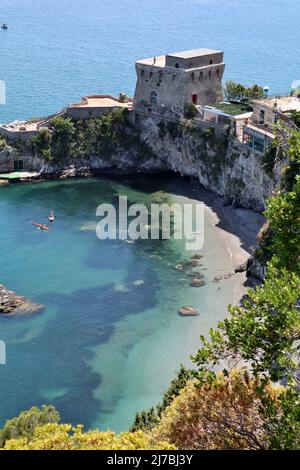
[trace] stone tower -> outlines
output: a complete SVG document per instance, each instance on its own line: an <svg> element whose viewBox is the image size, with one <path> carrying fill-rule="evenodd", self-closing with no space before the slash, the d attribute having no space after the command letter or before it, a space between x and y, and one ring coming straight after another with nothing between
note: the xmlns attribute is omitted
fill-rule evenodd
<svg viewBox="0 0 300 470"><path fill-rule="evenodd" d="M182 115L186 103L192 103L202 105L214 104L218 100L222 99L222 89L221 84L225 66L223 60L224 52L207 49L198 49L189 51L174 53L163 56L140 60L136 62L137 81L134 99L134 107L136 111L159 114Z"/></svg>

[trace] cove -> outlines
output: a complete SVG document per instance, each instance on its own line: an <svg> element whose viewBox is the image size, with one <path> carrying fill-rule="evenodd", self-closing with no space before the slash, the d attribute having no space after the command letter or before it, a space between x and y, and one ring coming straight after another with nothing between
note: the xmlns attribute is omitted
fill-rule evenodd
<svg viewBox="0 0 300 470"><path fill-rule="evenodd" d="M7 365L0 365L0 426L8 419L31 406L51 403L60 411L63 422L82 423L88 428L112 429L118 431L129 428L136 412L154 405L159 401L181 363L190 365L190 357L200 345L199 337L227 315L227 305L238 301L243 291L244 273L239 273L215 283L213 278L233 271L234 264L248 256L236 237L217 227L217 217L207 206L205 210L205 238L200 268L207 284L200 288L191 287L189 276L173 268L178 262L191 256L192 252L186 252L183 240L140 240L131 245L124 240L98 240L95 231L97 222L96 209L100 203L114 204L120 195L126 195L129 203L171 202L181 204L199 199L195 185L187 179L167 175L158 177L143 176L116 178L71 179L66 181L51 180L34 184L9 185L0 189L0 216L1 282L12 290L46 306L42 312L32 315L0 317L0 339L6 342ZM54 209L57 218L51 232L44 232L33 229L31 220L45 222L49 209ZM193 305L199 312L199 316L184 318L178 315L178 308L184 305Z"/></svg>

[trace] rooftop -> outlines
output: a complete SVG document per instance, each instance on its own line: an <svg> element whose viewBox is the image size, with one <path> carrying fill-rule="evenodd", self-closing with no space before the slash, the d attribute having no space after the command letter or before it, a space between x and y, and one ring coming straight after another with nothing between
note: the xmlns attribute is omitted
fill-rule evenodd
<svg viewBox="0 0 300 470"><path fill-rule="evenodd" d="M254 100L253 103L256 104L268 107L269 108L273 108L284 113L286 112L293 111L300 111L300 99L294 96L287 96L283 97L279 97L267 98L259 100Z"/></svg>
<svg viewBox="0 0 300 470"><path fill-rule="evenodd" d="M222 51L214 50L205 48L201 48L199 49L191 50L173 53L167 54L168 56L173 57L185 59L187 59L209 55L222 53Z"/></svg>
<svg viewBox="0 0 300 470"><path fill-rule="evenodd" d="M97 108L101 107L106 108L113 108L117 107L128 108L132 102L121 102L116 98L110 95L92 95L90 96L83 96L81 102L70 105L70 108Z"/></svg>
<svg viewBox="0 0 300 470"><path fill-rule="evenodd" d="M204 57L208 55L220 54L222 51L215 50L204 48L192 50L170 53L166 54L166 55L150 57L150 58L141 59L136 62L137 64L150 65L160 67L165 67L167 62L167 58L174 58L186 60L200 57Z"/></svg>
<svg viewBox="0 0 300 470"><path fill-rule="evenodd" d="M246 113L252 112L252 108L245 104L241 103L223 102L219 102L221 103L216 103L210 106L205 106L205 109L211 109L209 108L215 109L221 111L226 114L233 116L236 116L243 115Z"/></svg>

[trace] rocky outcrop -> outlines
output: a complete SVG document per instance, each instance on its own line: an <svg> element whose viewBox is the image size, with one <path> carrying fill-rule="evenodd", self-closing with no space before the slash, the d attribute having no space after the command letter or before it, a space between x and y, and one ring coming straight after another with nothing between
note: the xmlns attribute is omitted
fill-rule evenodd
<svg viewBox="0 0 300 470"><path fill-rule="evenodd" d="M212 128L202 129L191 122L183 120L175 129L173 125L166 125L162 133L161 124L149 118L139 121L141 137L152 149L155 154L165 167L184 176L196 177L204 187L224 197L224 203L231 204L236 207L243 207L260 212L264 210L266 198L271 194L274 187L274 182L263 170L261 157L248 150L235 138L230 137L226 132L218 132Z"/></svg>
<svg viewBox="0 0 300 470"><path fill-rule="evenodd" d="M36 312L42 309L43 307L42 305L34 303L24 297L18 295L14 292L9 290L4 286L0 284L0 314L13 314L11 313L26 314Z"/></svg>
<svg viewBox="0 0 300 470"><path fill-rule="evenodd" d="M265 207L266 198L271 194L274 187L274 181L264 172L261 157L255 154L243 146L237 139L230 136L228 131L202 127L194 122L182 119L177 122L163 122L154 118L139 116L134 128L124 128L124 135L128 135L128 146L119 146L107 155L92 154L84 157L76 156L70 161L59 162L47 161L33 152L29 144L19 143L17 147L7 146L0 152L0 171L13 171L13 162L17 159L24 159L24 170L39 171L41 177L58 177L62 178L78 176L86 176L110 173L118 174L143 173L152 173L170 171L186 176L197 178L201 185L223 197L225 204L231 204L236 207L242 207L261 212Z"/></svg>

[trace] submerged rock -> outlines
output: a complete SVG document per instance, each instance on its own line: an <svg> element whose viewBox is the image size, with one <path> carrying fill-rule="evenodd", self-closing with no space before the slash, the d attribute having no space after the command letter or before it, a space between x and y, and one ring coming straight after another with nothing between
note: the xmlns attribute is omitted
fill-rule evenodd
<svg viewBox="0 0 300 470"><path fill-rule="evenodd" d="M206 284L204 280L205 279L194 278L191 283L191 286L196 287L200 287L205 285Z"/></svg>
<svg viewBox="0 0 300 470"><path fill-rule="evenodd" d="M121 284L117 284L119 285L115 285L114 290L118 292L124 293L128 293L130 291L128 287L125 286L127 285Z"/></svg>
<svg viewBox="0 0 300 470"><path fill-rule="evenodd" d="M137 280L132 283L136 286L141 286L145 284L146 283L142 280Z"/></svg>
<svg viewBox="0 0 300 470"><path fill-rule="evenodd" d="M14 292L9 290L4 286L0 284L0 314L11 314L15 313L22 314L34 313L43 309L43 305L35 303L24 297L18 295Z"/></svg>
<svg viewBox="0 0 300 470"><path fill-rule="evenodd" d="M213 282L218 282L222 280L223 278L223 276L216 276L213 278Z"/></svg>
<svg viewBox="0 0 300 470"><path fill-rule="evenodd" d="M182 316L198 316L199 313L198 312L194 307L190 306L184 306L179 309L179 314Z"/></svg>
<svg viewBox="0 0 300 470"><path fill-rule="evenodd" d="M181 263L177 264L174 268L178 271L182 271L183 269L183 265L184 264Z"/></svg>

